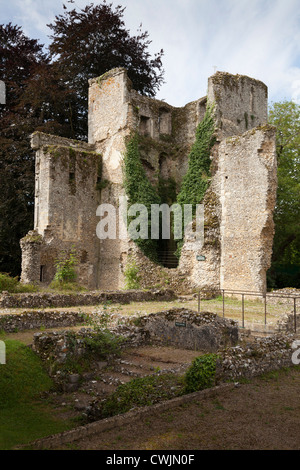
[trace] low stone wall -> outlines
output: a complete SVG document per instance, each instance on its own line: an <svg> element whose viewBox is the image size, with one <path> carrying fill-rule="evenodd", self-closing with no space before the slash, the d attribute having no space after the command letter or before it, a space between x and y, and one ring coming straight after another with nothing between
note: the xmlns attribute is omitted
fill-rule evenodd
<svg viewBox="0 0 300 470"><path fill-rule="evenodd" d="M238 380L242 378L250 379L254 377L270 371L277 370L284 367L289 367L293 365L292 360L293 350L292 345L295 338L293 334L283 334L281 335L270 336L263 338L254 338L253 343L249 343L229 348L218 353L219 357L217 365L217 381L222 382L229 380Z"/></svg>
<svg viewBox="0 0 300 470"><path fill-rule="evenodd" d="M92 337L96 334L92 328L83 328L75 333L66 330L62 331L44 332L35 333L34 338L33 349L49 367L49 371L52 376L52 371L57 369L57 366L64 364L69 358L77 359L81 358L85 353L86 344L85 340Z"/></svg>
<svg viewBox="0 0 300 470"><path fill-rule="evenodd" d="M175 293L171 290L156 290L147 291L135 290L108 292L91 292L63 294L53 293L33 293L11 294L7 292L3 292L0 295L0 308L52 308L95 305L102 304L109 301L115 303L125 303L145 301L167 301L174 300L176 297Z"/></svg>
<svg viewBox="0 0 300 470"><path fill-rule="evenodd" d="M58 311L60 310L52 311L37 310L26 312L0 315L0 330L1 330L7 333L15 333L13 332L45 328L52 328L69 327L77 325L81 323L85 320L85 315L79 311Z"/></svg>
<svg viewBox="0 0 300 470"><path fill-rule="evenodd" d="M47 332L39 332L34 334L33 341L33 349L46 363L50 357L52 363L63 364L70 356L79 358L83 356L85 352L85 340L88 338L93 338L98 334L96 329L84 327L74 333L67 330ZM116 328L109 331L117 337L120 338L120 347L125 346L138 346L142 344L146 344L147 340L145 332L143 329L133 325L124 324Z"/></svg>
<svg viewBox="0 0 300 470"><path fill-rule="evenodd" d="M59 331L34 333L33 349L43 361L50 375L60 390L68 392L77 390L80 383L88 381L97 376L101 375L101 370L112 363L115 357L115 352L107 353L103 355L94 353L89 358L89 370L79 374L68 370L64 365L69 361L75 363L84 357L88 351L88 344L87 340L93 339L97 333L93 328L83 328L75 333L67 330ZM141 329L133 326L124 328L122 328L123 336L117 336L119 348L121 349L126 346L137 346L144 343L143 333Z"/></svg>
<svg viewBox="0 0 300 470"><path fill-rule="evenodd" d="M91 324L98 325L108 322L105 326L117 337L122 338L120 346L135 347L148 344L156 344L173 346L185 349L198 350L202 352L212 352L224 347L228 347L236 344L238 340L238 328L236 322L221 318L212 313L198 313L190 310L174 308L163 312L141 316L137 315L125 316L118 314L108 315L101 311L96 311L89 316ZM83 328L75 333L66 330L58 332L40 332L35 334L33 338L33 348L44 361L55 365L64 364L69 357L79 358L85 354L85 339L97 334L97 329L89 328Z"/></svg>
<svg viewBox="0 0 300 470"><path fill-rule="evenodd" d="M267 294L267 303L276 304L280 303L281 304L285 304L293 306L294 302L294 298L296 298L296 304L300 309L300 289L292 288L285 288L281 289L275 290Z"/></svg>
<svg viewBox="0 0 300 470"><path fill-rule="evenodd" d="M293 334L284 333L263 338L255 338L250 342L241 342L237 345L231 347L230 343L236 343L237 335L234 324L223 323L221 318L209 313L199 314L182 309L180 313L173 310L143 317L135 316L128 318L117 315L113 318L114 325L109 329L118 336L122 336L123 341L120 346L137 346L155 343L169 345L172 336L174 346L185 348L184 343L188 348L195 344L195 339L198 334L197 345L200 349L199 354L213 351L218 354L216 377L216 384L232 380L237 382L242 379L250 379L255 376L285 367L292 367L293 343L296 338ZM73 358L84 356L85 350L85 338L94 336L95 332L92 328L82 328L75 336L68 331L54 332L41 332L35 334L33 348L48 366L51 375L52 369L57 371L57 365L63 365L71 354ZM190 321L190 326L180 326L174 331L168 324L177 321L183 321L184 318L186 322ZM64 380L69 380L69 376L65 377L61 374L53 377L60 383ZM163 326L167 326L169 337L165 334L160 335ZM219 341L215 342L209 337L214 334L218 336ZM178 333L182 333L182 338L178 344ZM196 316L193 323L192 313Z"/></svg>
<svg viewBox="0 0 300 470"><path fill-rule="evenodd" d="M248 379L266 372L292 366L293 343L296 338L293 334L284 333L263 338L254 338L250 341L243 341L236 345L238 332L235 322L228 322L214 314L208 313L199 314L185 309L175 309L141 317L137 316L126 317L119 314L112 315L110 331L123 339L119 346L137 346L149 344L172 345L186 349L199 349L199 355L208 352L214 352L218 354L216 377L216 384L232 380L238 381L244 378ZM33 348L48 366L49 371L58 384L69 380L69 376L62 374L57 375L57 371L70 357L74 358L83 356L85 352L85 339L94 337L95 331L90 328L83 328L75 334L67 330L58 332L41 332L34 335ZM95 370L99 375L98 360L95 356ZM176 322L185 322L187 326L174 326ZM100 319L102 314L97 312ZM109 355L106 360L110 360Z"/></svg>
<svg viewBox="0 0 300 470"><path fill-rule="evenodd" d="M150 341L166 344L185 349L196 350L208 352L214 352L218 350L222 347L228 347L237 344L238 340L238 323L229 319L224 319L213 313L208 312L198 313L191 310L179 308L175 308L170 310L145 316L140 319L140 325L145 331Z"/></svg>

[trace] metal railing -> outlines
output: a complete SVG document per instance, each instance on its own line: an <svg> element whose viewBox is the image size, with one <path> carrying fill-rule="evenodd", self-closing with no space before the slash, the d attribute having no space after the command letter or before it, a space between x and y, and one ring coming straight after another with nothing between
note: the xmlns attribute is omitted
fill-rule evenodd
<svg viewBox="0 0 300 470"><path fill-rule="evenodd" d="M179 261L177 256L171 251L157 251L158 258L162 265L170 269L176 269L178 266Z"/></svg>
<svg viewBox="0 0 300 470"><path fill-rule="evenodd" d="M287 294L267 292L264 293L260 292L249 291L235 290L221 289L217 290L201 289L198 292L198 314L201 310L201 294L203 294L202 300L207 300L208 293L210 298L214 298L218 296L222 296L222 310L223 318L225 318L225 305L226 295L231 296L241 295L241 300L242 328L245 328L245 298L253 296L254 297L263 299L264 307L264 324L267 325L267 298L287 298L292 300L293 308L294 328L294 332L298 331L297 330L297 300L298 298L300 303L300 294L295 293Z"/></svg>

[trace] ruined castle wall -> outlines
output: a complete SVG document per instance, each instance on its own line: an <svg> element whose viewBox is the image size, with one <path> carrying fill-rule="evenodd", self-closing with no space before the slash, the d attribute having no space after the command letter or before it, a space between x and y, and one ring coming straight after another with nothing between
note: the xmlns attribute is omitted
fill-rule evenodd
<svg viewBox="0 0 300 470"><path fill-rule="evenodd" d="M59 251L75 245L80 255L79 280L90 287L105 290L115 290L125 287L124 272L129 256L134 255L138 261L143 287L150 287L164 277L170 287L186 290L190 288L264 290L267 269L270 263L273 235L272 215L276 194L275 132L267 125L267 88L263 83L248 77L219 72L208 79L208 96L189 103L183 108L173 107L163 101L142 96L134 90L125 70L118 68L89 81L89 127L88 144L38 133L33 134L32 145L36 152L35 232L22 242L23 260L22 276L27 282L38 277L37 259L41 268L40 277L48 283L54 276L54 261ZM217 141L211 152L211 182L204 198L204 243L186 242L183 247L178 269L166 269L149 261L129 238L127 232L120 234L118 211L120 198L126 196L123 184L123 162L128 138L137 131L139 135L141 161L150 181L156 188L159 182L175 182L177 193L188 168L188 157L198 125L204 117L207 103L214 104L217 127ZM104 216L96 210L105 204L110 207L117 222L114 239L98 239L96 230ZM176 201L164 201L170 204ZM30 261L35 264L34 270Z"/></svg>
<svg viewBox="0 0 300 470"><path fill-rule="evenodd" d="M208 291L209 293L220 289L220 270L221 248L221 234L220 230L221 216L221 207L219 195L219 187L217 178L213 177L209 188L206 193L202 202L203 206L203 222L204 236L203 241L190 242L186 239L182 248L179 266L179 271L184 273L189 282L191 288L197 288ZM214 159L218 158L218 145L212 153Z"/></svg>
<svg viewBox="0 0 300 470"><path fill-rule="evenodd" d="M268 127L258 127L267 123L267 88L263 83L248 77L219 72L209 79L207 102L214 105L217 130L216 134L217 142L211 153L211 182L203 201L204 207L204 242L202 247L185 243L182 252L180 263L181 270L185 270L192 285L208 290L227 289L249 290L263 292L266 287L266 272L270 265L273 239L273 221L272 217L276 196L276 166L274 130Z"/></svg>
<svg viewBox="0 0 300 470"><path fill-rule="evenodd" d="M277 171L275 141L275 129L269 125L246 132L241 136L226 139L220 144L219 153L219 170L216 176L219 182L221 204L222 208L221 225L221 246L220 285L222 289L236 290L240 289L248 291L265 292L266 288L266 272L271 263L272 246L274 231L273 217L272 216L276 201Z"/></svg>
<svg viewBox="0 0 300 470"><path fill-rule="evenodd" d="M69 252L73 246L79 257L78 276L82 284L95 288L99 259L98 246L96 242L96 210L99 200L99 192L96 187L101 167L101 157L87 144L67 139L58 138L44 134L37 133L32 136L32 146L36 151L35 229L35 233L42 237L42 241L34 251L34 260L32 237L25 237L22 242L23 260L23 282L42 282L49 283L53 279L55 272L54 262L63 250ZM26 267L30 262L36 266L35 273L25 276Z"/></svg>
<svg viewBox="0 0 300 470"><path fill-rule="evenodd" d="M210 291L219 289L249 291L262 293L266 291L266 273L271 264L272 248L274 233L273 213L276 201L277 177L277 167L275 141L275 128L266 125L261 127L257 127L238 136L229 137L216 144L212 152L212 176L210 186L203 200L204 208L204 243L185 243L182 249L179 267L181 271L185 273L192 286Z"/></svg>
<svg viewBox="0 0 300 470"><path fill-rule="evenodd" d="M158 185L159 177L166 181L175 181L178 191L187 167L187 157L194 138L197 125L205 112L206 98L188 104L183 108L175 108L162 101L157 100L141 95L134 90L125 70L120 68L111 71L96 79L89 80L89 142L103 157L102 177L105 182L101 191L101 204L110 204L118 211L120 197L126 196L123 186L123 160L126 149L126 141L132 133L138 132L140 139L140 151L143 166L149 179L154 186ZM142 257L136 245L126 236L120 239L119 234L119 225L117 224L117 236L115 240L107 239L99 240L101 260L98 279L98 286L102 289L114 289L124 287L124 271L126 267L128 256L136 253ZM156 265L157 270L162 268Z"/></svg>
<svg viewBox="0 0 300 470"><path fill-rule="evenodd" d="M269 264L273 235L272 214L276 189L275 177L274 134L257 128L267 122L267 88L263 83L248 77L218 72L208 80L208 96L177 109L164 102L142 96L132 89L125 70L115 69L99 79L90 80L90 129L89 140L103 155L104 178L109 182L101 192L101 201L118 207L118 197L125 194L123 189L122 158L125 152L126 138L133 132L139 132L141 157L147 176L155 187L161 177L164 181L175 180L178 192L182 179L188 168L188 155L195 138L196 127L203 118L208 103L214 103L217 128L217 142L211 154L212 166L211 184L204 198L204 244L184 243L178 269L168 273L168 279L186 279L190 286L210 289L235 288L260 291L265 288L265 274ZM147 266L148 278L145 282L158 278L162 267L154 265L141 254L135 244L127 240L101 240L101 273L98 284L106 289L122 287L124 283L123 274L129 252L135 256L141 266ZM262 147L264 139L269 139L269 169L264 163ZM231 148L226 148L228 136L244 136ZM245 228L247 219L257 224L249 237ZM245 265L247 256L252 260L246 270L249 274L241 276L241 267ZM227 251L234 246L227 240L235 236L234 256ZM262 218L256 217L257 206L265 213ZM245 218L238 218L242 206ZM261 201L259 206L252 205L255 200ZM224 189L225 182L233 190ZM246 134L250 129L255 129L252 134ZM244 205L250 209L245 212Z"/></svg>
<svg viewBox="0 0 300 470"><path fill-rule="evenodd" d="M173 107L163 101L153 99L142 96L132 89L131 94L131 99L133 114L133 129L136 129L139 134L140 142L140 151L145 170L152 184L157 185L159 177L165 180L174 179L179 190L183 177L187 170L187 158L190 150L195 138L196 127L203 118L206 108L206 97L192 102L181 108Z"/></svg>
<svg viewBox="0 0 300 470"><path fill-rule="evenodd" d="M89 81L89 141L102 156L102 179L104 183L101 190L99 204L110 204L115 210L118 217L119 197L125 197L123 185L123 168L122 164L126 147L126 139L130 134L132 127L132 110L130 104L130 96L131 84L124 69L115 69L100 77ZM116 239L98 239L99 252L101 259L97 280L97 287L103 290L111 290L121 288L124 284L123 274L120 268L120 260L123 252L127 254L129 239L125 235L123 240L119 238L120 229L117 216ZM97 223L104 219L97 217Z"/></svg>
<svg viewBox="0 0 300 470"><path fill-rule="evenodd" d="M208 79L208 93L207 98L209 103L215 103L216 107L216 121L219 129L218 134L221 139L228 136L241 134L251 129L267 123L268 115L268 90L265 84L255 79L241 75L232 75L228 73L218 72Z"/></svg>

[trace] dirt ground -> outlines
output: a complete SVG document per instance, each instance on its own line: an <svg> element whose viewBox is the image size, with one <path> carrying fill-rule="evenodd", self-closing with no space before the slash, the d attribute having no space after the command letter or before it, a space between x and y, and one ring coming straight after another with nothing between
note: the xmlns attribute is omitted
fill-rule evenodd
<svg viewBox="0 0 300 470"><path fill-rule="evenodd" d="M300 367L271 373L263 377L253 379L250 383L241 384L232 390L224 392L213 398L205 398L160 413L151 411L140 422L107 431L69 444L64 449L85 450L262 450L300 450L300 402L299 398L300 388Z"/></svg>

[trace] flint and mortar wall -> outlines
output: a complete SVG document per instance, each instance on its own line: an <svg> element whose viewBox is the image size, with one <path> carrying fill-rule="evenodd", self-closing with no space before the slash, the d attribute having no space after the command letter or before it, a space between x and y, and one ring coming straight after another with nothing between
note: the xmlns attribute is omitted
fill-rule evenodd
<svg viewBox="0 0 300 470"><path fill-rule="evenodd" d="M273 127L266 126L249 131L240 136L226 139L221 142L219 149L219 170L216 176L219 182L220 200L222 209L221 214L221 246L220 285L222 289L233 290L242 289L247 291L266 292L266 273L271 264L272 246L274 231L273 217L272 216L276 201L277 174L275 140L275 131Z"/></svg>
<svg viewBox="0 0 300 470"><path fill-rule="evenodd" d="M218 72L208 79L208 93L207 98L209 102L216 104L216 117L218 129L218 133L220 140L226 137L241 134L251 129L267 123L268 115L268 90L266 85L260 81L243 75L234 75L222 72Z"/></svg>
<svg viewBox="0 0 300 470"><path fill-rule="evenodd" d="M195 246L186 243L183 248L179 267L188 277L192 286L210 290L223 288L228 289L264 292L266 288L266 271L270 267L274 232L273 214L276 198L277 179L276 174L277 170L275 140L275 128L267 125L267 88L263 83L248 77L218 72L208 80L208 102L214 104L217 128L217 141L211 153L211 182L203 201L205 207L204 230L204 245L197 250ZM197 254L205 257L205 261L196 261Z"/></svg>
<svg viewBox="0 0 300 470"><path fill-rule="evenodd" d="M172 290L165 290L154 289L147 291L138 290L122 291L98 292L85 292L69 294L47 293L33 293L11 294L4 292L0 296L0 309L23 308L29 309L38 308L58 308L80 306L94 306L108 302L117 303L144 302L151 301L172 301L177 297Z"/></svg>
<svg viewBox="0 0 300 470"><path fill-rule="evenodd" d="M192 311L172 309L172 310L146 316L131 318L122 317L124 322L110 329L116 336L120 336L124 341L123 345L134 347L147 343L165 345L173 344L184 349L192 349L199 350L199 355L212 351L218 355L216 373L216 383L246 378L250 379L267 372L293 366L292 357L294 352L293 345L295 338L293 334L284 333L263 338L253 338L252 342L239 342L239 335L235 322L223 319L209 312L198 314ZM91 329L81 329L76 335L77 341L70 346L68 331L54 332L43 332L35 334L33 348L49 366L49 357L59 364L63 364L70 354L74 357L79 357L84 354L84 338L93 336L95 332ZM180 322L186 321L188 328L181 328L175 325L176 321ZM139 325L135 324L139 319Z"/></svg>
<svg viewBox="0 0 300 470"><path fill-rule="evenodd" d="M205 114L206 98L190 103L183 108L175 108L164 102L142 96L132 89L132 85L124 69L115 69L100 77L89 81L89 142L103 157L103 180L108 182L101 192L101 203L119 207L119 198L126 196L123 186L123 160L126 149L126 141L132 133L138 132L140 136L140 151L143 166L149 179L153 185L157 185L159 177L166 181L174 180L179 191L182 178L187 169L187 157L195 136L196 126ZM102 289L120 288L124 287L124 273L129 253L137 256L142 259L142 263L150 264L134 243L125 235L123 239L109 240L99 240L101 260L97 286ZM156 270L161 268L150 263L152 268ZM117 235L120 228L117 224Z"/></svg>
<svg viewBox="0 0 300 470"><path fill-rule="evenodd" d="M96 288L99 259L99 252L95 228L97 223L96 210L99 203L99 192L97 184L101 171L101 156L95 152L91 146L85 143L39 133L35 133L32 137L32 148L36 150L36 173L34 230L21 240L22 252L22 273L21 282L28 283L44 282L49 283L53 279L55 272L54 262L63 250L69 252L74 246L79 257L79 282L91 288Z"/></svg>
<svg viewBox="0 0 300 470"><path fill-rule="evenodd" d="M131 86L124 69L114 69L101 77L89 80L89 143L94 146L97 151L102 154L102 177L106 184L102 189L100 203L112 205L116 210L115 215L117 216L116 239L98 239L99 249L101 260L97 280L97 287L105 290L117 289L124 285L124 277L120 265L121 253L127 253L129 240L126 235L120 239L119 234L120 229L118 219L119 198L124 196L122 162L126 148L125 141L131 130L130 95Z"/></svg>
<svg viewBox="0 0 300 470"><path fill-rule="evenodd" d="M80 281L90 287L105 290L124 288L124 271L129 255L136 257L142 276L142 287L151 287L167 277L170 287L177 290L200 288L217 289L221 288L265 291L265 275L270 263L273 234L272 214L275 202L276 184L275 130L267 126L267 88L263 83L248 77L218 72L208 80L208 95L181 108L140 95L133 89L125 69L114 69L100 77L89 80L89 144L35 134L32 145L37 151L35 229L43 240L30 245L28 240L22 242L23 254L23 283L37 278L36 260L40 255L40 265L45 267L39 277L48 282L55 272L51 266L59 248L69 248L73 243L81 252ZM178 268L170 270L154 264L148 260L126 234L120 240L118 223L115 239L98 240L95 230L99 221L96 211L99 204L110 204L118 217L119 198L125 196L123 184L123 160L126 149L126 141L133 132L139 132L141 159L150 181L156 186L160 177L163 181L175 180L177 193L188 167L188 155L195 138L196 129L205 112L207 103L214 103L217 126L217 142L211 153L211 179L210 186L204 198L205 214L204 226L205 230L204 245L185 243ZM101 179L101 190L95 189L99 176L98 154L102 154ZM86 151L89 158L81 158ZM196 260L199 254L204 261Z"/></svg>

